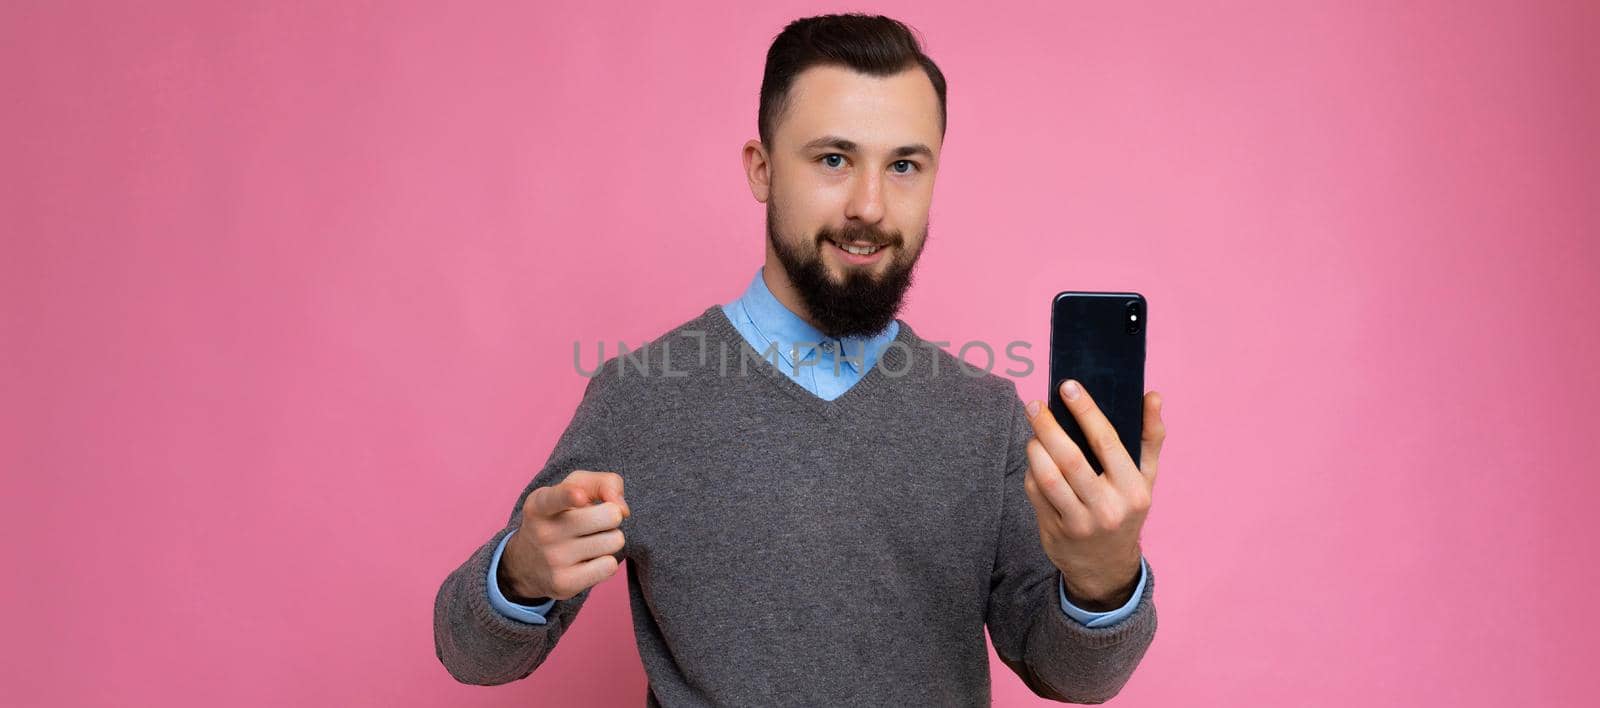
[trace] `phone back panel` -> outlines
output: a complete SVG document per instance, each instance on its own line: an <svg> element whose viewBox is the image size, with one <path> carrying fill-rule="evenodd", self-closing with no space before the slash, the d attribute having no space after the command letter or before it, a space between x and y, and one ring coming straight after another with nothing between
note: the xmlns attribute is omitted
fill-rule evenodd
<svg viewBox="0 0 1600 708"><path fill-rule="evenodd" d="M1143 296L1137 293L1082 292L1069 291L1056 295L1052 305L1050 344L1050 389L1046 398L1049 408L1063 428L1084 453L1097 474L1103 473L1104 467L1062 399L1059 390L1060 384L1069 377L1081 382L1111 423L1135 464L1140 462L1148 306Z"/></svg>

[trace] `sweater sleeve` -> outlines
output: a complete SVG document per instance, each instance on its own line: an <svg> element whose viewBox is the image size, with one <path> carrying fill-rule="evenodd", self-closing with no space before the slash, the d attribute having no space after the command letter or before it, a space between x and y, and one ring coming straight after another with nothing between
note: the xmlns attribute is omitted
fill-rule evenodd
<svg viewBox="0 0 1600 708"><path fill-rule="evenodd" d="M506 527L496 532L445 578L437 593L434 608L434 634L436 654L450 675L463 684L498 685L525 678L544 662L586 602L591 588L552 605L542 625L509 618L491 605L488 584L490 564L502 539L521 526L523 503L536 488L555 485L576 469L607 471L608 452L606 431L609 408L608 380L614 368L608 364L589 383L575 413L543 467L524 488L513 507Z"/></svg>
<svg viewBox="0 0 1600 708"><path fill-rule="evenodd" d="M1009 438L999 535L985 618L997 655L1035 694L1050 700L1072 703L1102 703L1117 695L1132 675L1153 639L1157 622L1153 596L1155 583L1153 565L1145 561L1142 592L1132 613L1111 626L1087 627L1062 611L1058 570L1044 553L1036 513L1024 490L1024 480L1027 472L1026 445L1033 433L1020 400L1011 400Z"/></svg>

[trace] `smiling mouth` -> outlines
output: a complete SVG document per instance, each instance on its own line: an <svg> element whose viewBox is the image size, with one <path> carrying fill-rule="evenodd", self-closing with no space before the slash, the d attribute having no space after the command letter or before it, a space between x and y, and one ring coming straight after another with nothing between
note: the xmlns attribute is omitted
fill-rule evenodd
<svg viewBox="0 0 1600 708"><path fill-rule="evenodd" d="M862 242L842 243L830 240L829 242L841 249L849 253L862 256L871 255L882 249L885 246Z"/></svg>

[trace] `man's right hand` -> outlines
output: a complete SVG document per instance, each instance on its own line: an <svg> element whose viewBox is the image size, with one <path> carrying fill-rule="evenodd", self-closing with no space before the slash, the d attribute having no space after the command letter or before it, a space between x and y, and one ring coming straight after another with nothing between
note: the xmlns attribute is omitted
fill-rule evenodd
<svg viewBox="0 0 1600 708"><path fill-rule="evenodd" d="M608 578L617 571L620 562L612 555L623 549L625 540L619 524L632 513L623 498L623 479L617 473L575 470L557 484L535 489L524 502L521 528L512 535L503 552L498 574L503 594L527 598L568 599Z"/></svg>

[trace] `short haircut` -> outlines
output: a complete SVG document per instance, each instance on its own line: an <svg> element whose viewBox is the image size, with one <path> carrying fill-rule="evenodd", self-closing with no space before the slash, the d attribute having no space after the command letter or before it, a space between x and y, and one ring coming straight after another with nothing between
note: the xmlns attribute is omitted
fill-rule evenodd
<svg viewBox="0 0 1600 708"><path fill-rule="evenodd" d="M774 130L787 107L789 92L796 77L807 69L820 65L838 66L881 78L920 66L929 78L938 96L942 139L947 121L945 78L936 64L924 53L914 31L899 21L883 16L851 13L808 17L793 21L778 34L768 51L760 92L758 131L762 143L771 150Z"/></svg>

